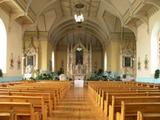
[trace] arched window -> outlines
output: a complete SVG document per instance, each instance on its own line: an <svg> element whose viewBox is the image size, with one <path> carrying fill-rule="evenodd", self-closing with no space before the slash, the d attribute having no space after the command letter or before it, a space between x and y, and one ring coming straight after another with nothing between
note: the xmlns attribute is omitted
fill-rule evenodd
<svg viewBox="0 0 160 120"><path fill-rule="evenodd" d="M6 68L7 54L7 34L6 29L4 23L0 17L0 58L1 56L0 63L0 69L2 69L2 72L5 73L6 73Z"/></svg>

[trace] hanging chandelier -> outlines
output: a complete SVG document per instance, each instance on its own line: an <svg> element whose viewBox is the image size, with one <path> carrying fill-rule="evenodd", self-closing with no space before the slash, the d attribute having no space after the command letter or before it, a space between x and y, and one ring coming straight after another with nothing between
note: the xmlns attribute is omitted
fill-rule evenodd
<svg viewBox="0 0 160 120"><path fill-rule="evenodd" d="M82 13L78 14L75 14L74 16L75 20L77 23L81 23L84 22L84 17Z"/></svg>
<svg viewBox="0 0 160 120"><path fill-rule="evenodd" d="M74 18L77 23L81 23L84 22L84 16L82 12L83 7L84 9L84 4L83 4L79 2L79 4L78 2L75 6L76 10L75 16L74 14Z"/></svg>

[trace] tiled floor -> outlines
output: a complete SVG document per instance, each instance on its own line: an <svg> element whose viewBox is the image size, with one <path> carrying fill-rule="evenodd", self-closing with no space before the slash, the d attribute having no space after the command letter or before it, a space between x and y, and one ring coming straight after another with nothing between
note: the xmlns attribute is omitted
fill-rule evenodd
<svg viewBox="0 0 160 120"><path fill-rule="evenodd" d="M87 88L71 88L70 92L69 90L68 92L61 102L57 105L56 110L53 111L53 116L48 120L105 120L105 119L102 114L93 103L90 98L88 92Z"/></svg>

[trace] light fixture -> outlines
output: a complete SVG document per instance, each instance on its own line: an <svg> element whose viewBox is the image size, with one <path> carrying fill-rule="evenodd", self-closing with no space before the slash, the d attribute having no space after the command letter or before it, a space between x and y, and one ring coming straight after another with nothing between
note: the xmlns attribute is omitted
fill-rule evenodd
<svg viewBox="0 0 160 120"><path fill-rule="evenodd" d="M82 13L78 14L79 15L75 14L74 16L75 20L77 23L81 23L84 22L84 17Z"/></svg>
<svg viewBox="0 0 160 120"><path fill-rule="evenodd" d="M78 23L80 23L84 22L84 15L82 13L82 9L84 8L84 4L83 4L79 2L79 4L78 2L75 6L76 10L76 12L74 16L75 21Z"/></svg>

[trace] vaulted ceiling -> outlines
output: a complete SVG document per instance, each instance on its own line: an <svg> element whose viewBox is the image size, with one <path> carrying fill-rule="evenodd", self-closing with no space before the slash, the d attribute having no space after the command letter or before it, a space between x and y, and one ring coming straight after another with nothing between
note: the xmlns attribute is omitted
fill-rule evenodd
<svg viewBox="0 0 160 120"><path fill-rule="evenodd" d="M23 24L32 23L26 29L26 31L36 31L38 26L38 31L47 31L49 34L49 39L55 42L63 38L68 34L74 33L79 30L86 31L85 33L96 37L100 40L102 44L111 38L112 34L116 33L120 33L122 30L122 25L130 29L126 29L125 28L125 32L130 32L131 29L136 34L136 27L143 22L147 24L148 18L150 16L160 9L160 0L0 0L0 6L11 13L16 13L17 17L17 21L19 21ZM85 22L80 25L77 25L74 20L74 15L77 11L75 5L79 2L83 4L84 8L83 7L82 12L85 18Z"/></svg>

